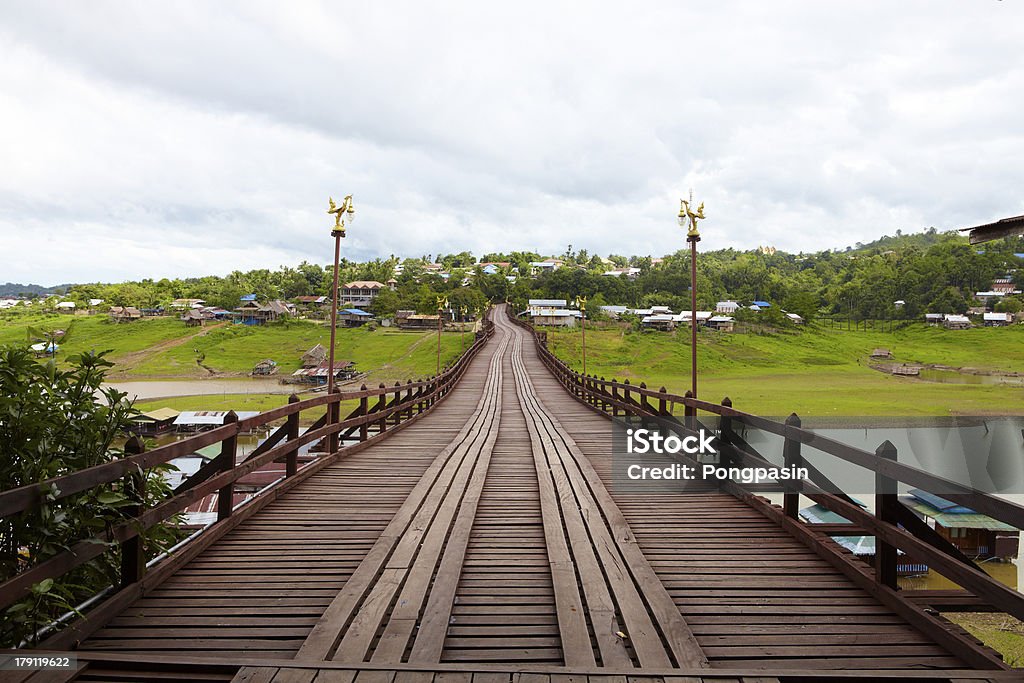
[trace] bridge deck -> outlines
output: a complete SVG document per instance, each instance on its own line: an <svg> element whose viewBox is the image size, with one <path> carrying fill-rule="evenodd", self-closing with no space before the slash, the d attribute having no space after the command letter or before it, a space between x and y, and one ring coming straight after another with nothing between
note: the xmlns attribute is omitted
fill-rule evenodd
<svg viewBox="0 0 1024 683"><path fill-rule="evenodd" d="M620 672L734 671L901 670L967 669L960 661L887 608L757 510L718 491L641 495L606 486L610 471L610 422L570 397L537 360L532 339L501 318L496 333L461 383L430 417L317 473L232 531L80 645L83 660L97 654L80 680L103 680L164 674L177 662L210 656L209 679L223 678L225 663L269 663L240 671L236 680L273 681L352 680L360 662L373 667L358 679L444 678L507 680L494 666L533 671L546 681L551 672ZM281 660L324 664L324 669L282 667ZM138 663L110 665L115 652Z"/></svg>

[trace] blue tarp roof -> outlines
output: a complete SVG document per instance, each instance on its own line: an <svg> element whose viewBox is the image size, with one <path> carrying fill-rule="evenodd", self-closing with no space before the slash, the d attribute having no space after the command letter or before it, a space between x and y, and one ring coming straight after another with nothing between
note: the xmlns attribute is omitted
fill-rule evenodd
<svg viewBox="0 0 1024 683"><path fill-rule="evenodd" d="M1024 259L1024 253L1014 253L1014 256L1018 258Z"/></svg>
<svg viewBox="0 0 1024 683"><path fill-rule="evenodd" d="M947 514L974 514L976 511L931 493L918 489L913 489L909 491L912 496L926 503L937 510Z"/></svg>
<svg viewBox="0 0 1024 683"><path fill-rule="evenodd" d="M770 307L772 305L768 302L764 301L754 301L752 304L762 308Z"/></svg>
<svg viewBox="0 0 1024 683"><path fill-rule="evenodd" d="M240 297L240 301L255 301L257 298L256 294L247 294Z"/></svg>
<svg viewBox="0 0 1024 683"><path fill-rule="evenodd" d="M366 316L372 316L372 314L356 308L351 308L347 309L343 309L341 312L346 314Z"/></svg>

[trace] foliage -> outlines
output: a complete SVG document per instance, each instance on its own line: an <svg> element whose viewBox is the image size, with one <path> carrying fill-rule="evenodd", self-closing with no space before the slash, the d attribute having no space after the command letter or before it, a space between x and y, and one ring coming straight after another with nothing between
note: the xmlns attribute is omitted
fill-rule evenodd
<svg viewBox="0 0 1024 683"><path fill-rule="evenodd" d="M8 490L88 468L122 457L123 451L114 445L135 412L123 393L101 386L106 372L113 365L100 353L83 353L71 359L69 369L59 369L53 361L39 363L23 348L8 346L0 348L0 490ZM0 570L4 580L67 549L76 542L89 539L100 544L103 533L125 517L121 509L139 503L151 504L168 494L162 468L142 473L146 484L140 492L121 484L99 487L58 500L53 489L39 506L2 520ZM119 580L119 555L115 546L98 558L54 580L47 579L35 585L30 595L9 608L0 626L0 645L11 648L83 597ZM145 544L151 556L176 539L176 534L170 526L159 525L144 533Z"/></svg>

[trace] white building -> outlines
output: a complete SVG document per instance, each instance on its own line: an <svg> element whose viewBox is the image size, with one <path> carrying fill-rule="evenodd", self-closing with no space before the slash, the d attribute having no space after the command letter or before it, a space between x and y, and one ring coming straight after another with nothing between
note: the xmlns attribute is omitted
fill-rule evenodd
<svg viewBox="0 0 1024 683"><path fill-rule="evenodd" d="M567 305L567 301L563 299L530 299L528 302L528 307L526 312L533 316L547 314L557 310L565 309Z"/></svg>
<svg viewBox="0 0 1024 683"><path fill-rule="evenodd" d="M721 301L716 304L715 312L723 314L733 314L738 310L740 306L737 302L729 300Z"/></svg>

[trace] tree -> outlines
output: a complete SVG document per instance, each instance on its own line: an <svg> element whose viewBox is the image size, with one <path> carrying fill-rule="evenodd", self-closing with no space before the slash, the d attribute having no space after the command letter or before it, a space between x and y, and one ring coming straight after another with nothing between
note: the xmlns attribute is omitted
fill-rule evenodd
<svg viewBox="0 0 1024 683"><path fill-rule="evenodd" d="M379 292L378 296L374 299L371 307L374 314L380 317L392 317L401 307L400 299L397 293L388 288L384 288Z"/></svg>
<svg viewBox="0 0 1024 683"><path fill-rule="evenodd" d="M1019 298L1013 297L1005 297L995 305L994 309L998 312L1015 313L1019 313L1024 306Z"/></svg>
<svg viewBox="0 0 1024 683"><path fill-rule="evenodd" d="M124 394L102 384L111 363L102 354L88 353L70 358L70 369L60 370L54 362L38 363L24 347L0 347L0 490L6 491L98 465L123 457L123 450L114 446L115 440L129 425L134 410ZM97 487L58 500L50 496L25 512L0 519L0 582L50 559L75 542L90 539L102 544L104 531L124 519L122 508L141 503L150 507L167 496L169 487L163 474L169 465L143 472L144 489L137 493L118 484ZM119 582L120 560L117 546L111 546L107 552L54 580L46 579L34 585L29 596L11 605L0 619L0 647L13 647L59 615L102 588ZM143 532L144 547L151 558L180 538L171 525L159 525Z"/></svg>

